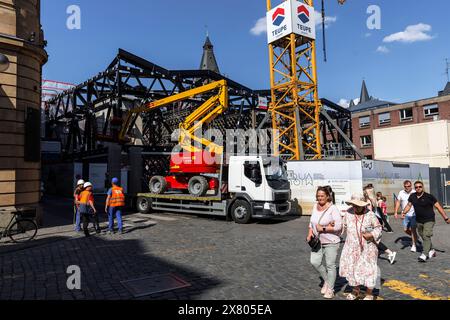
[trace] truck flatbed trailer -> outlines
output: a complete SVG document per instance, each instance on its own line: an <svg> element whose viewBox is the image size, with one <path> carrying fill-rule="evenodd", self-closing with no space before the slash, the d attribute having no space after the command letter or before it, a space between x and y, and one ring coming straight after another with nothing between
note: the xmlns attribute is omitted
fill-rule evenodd
<svg viewBox="0 0 450 320"><path fill-rule="evenodd" d="M142 213L148 213L151 211L164 211L180 213L213 215L220 216L227 216L227 201L222 199L220 196L206 196L198 197L187 194L175 194L177 193L169 194L138 193L137 196L137 208Z"/></svg>
<svg viewBox="0 0 450 320"><path fill-rule="evenodd" d="M140 197L145 197L155 199L166 199L181 200L185 200L206 201L218 201L222 200L221 197L217 196L207 196L198 197L187 194L173 193L158 194L150 193L138 193L137 196Z"/></svg>

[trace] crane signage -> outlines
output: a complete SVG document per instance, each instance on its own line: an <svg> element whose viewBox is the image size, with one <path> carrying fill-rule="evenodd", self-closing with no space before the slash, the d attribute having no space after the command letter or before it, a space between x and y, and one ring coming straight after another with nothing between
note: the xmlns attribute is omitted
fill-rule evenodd
<svg viewBox="0 0 450 320"><path fill-rule="evenodd" d="M283 2L278 6L274 8L267 13L267 27L268 43L274 42L292 33L294 33L311 39L315 39L315 31L314 8L303 3L303 2L295 0L288 0Z"/></svg>

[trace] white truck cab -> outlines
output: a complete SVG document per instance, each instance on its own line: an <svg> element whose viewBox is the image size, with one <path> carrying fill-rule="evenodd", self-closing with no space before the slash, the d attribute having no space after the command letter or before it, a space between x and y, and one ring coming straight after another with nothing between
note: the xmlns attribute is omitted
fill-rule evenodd
<svg viewBox="0 0 450 320"><path fill-rule="evenodd" d="M271 156L232 156L229 158L228 171L228 190L231 196L230 201L234 202L231 206L231 213L232 217L235 221L241 219L246 220L249 215L256 218L261 217L287 214L291 210L290 197L290 185L287 176L286 165L280 158ZM245 203L246 201L250 208Z"/></svg>

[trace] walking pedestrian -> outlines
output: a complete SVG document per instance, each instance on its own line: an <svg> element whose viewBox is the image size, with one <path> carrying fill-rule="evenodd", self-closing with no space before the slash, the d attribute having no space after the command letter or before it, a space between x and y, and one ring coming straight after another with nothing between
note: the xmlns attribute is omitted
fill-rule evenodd
<svg viewBox="0 0 450 320"><path fill-rule="evenodd" d="M415 210L412 205L407 212L405 209L409 201L409 197L416 191L412 189L412 182L409 180L405 180L403 184L404 189L399 192L397 199L395 203L394 214L394 218L398 220L398 211L401 206L402 213L401 217L403 221L404 232L409 235L412 239L411 252L417 252L417 247L418 239L417 230L416 215Z"/></svg>
<svg viewBox="0 0 450 320"><path fill-rule="evenodd" d="M387 211L387 198L384 196L381 197L380 207L382 210L382 212L387 222L388 224L390 220Z"/></svg>
<svg viewBox="0 0 450 320"><path fill-rule="evenodd" d="M314 205L310 221L309 230L307 238L307 242L311 244L312 238L316 239L317 245L311 248L310 262L320 275L324 282L321 292L325 299L332 299L334 296L334 288L337 274L336 265L336 261L340 243L340 236L342 228L342 218L339 209L333 204L332 187L318 187L316 194L317 203Z"/></svg>
<svg viewBox="0 0 450 320"><path fill-rule="evenodd" d="M108 190L105 208L105 211L108 215L109 223L108 230L109 234L114 232L114 216L117 217L118 227L120 233L123 233L122 215L123 209L125 205L125 196L123 190L123 188L119 186L119 182L118 178L113 178L111 182L112 182L112 187Z"/></svg>
<svg viewBox="0 0 450 320"><path fill-rule="evenodd" d="M447 224L450 224L450 221L443 208L434 196L425 192L423 182L417 180L414 184L415 192L409 196L408 203L402 213L402 217L405 212L409 212L409 211L413 205L416 214L417 230L423 241L423 253L418 257L419 262L426 262L428 259L437 256L432 244L433 229L435 224L435 214L434 209L437 209Z"/></svg>
<svg viewBox="0 0 450 320"><path fill-rule="evenodd" d="M75 189L73 194L74 202L75 229L76 233L81 231L81 221L79 209L79 205L78 203L80 199L80 195L84 188L85 181L81 179L77 181L77 185Z"/></svg>
<svg viewBox="0 0 450 320"><path fill-rule="evenodd" d="M372 184L370 184L363 188L365 198L367 199L365 200L369 201L369 210L373 211L379 220L382 225L382 227L386 229L386 232L391 233L393 233L393 230L385 218L386 217L382 214L381 209L378 204L378 192L376 195Z"/></svg>
<svg viewBox="0 0 450 320"><path fill-rule="evenodd" d="M383 220L384 215L383 214L380 207L378 206L379 202L371 196L374 194L373 190L373 186L370 184L364 188L364 196L366 201L368 205L368 209L374 213L383 229L384 224L387 226L386 229L389 234L393 232L387 221ZM387 254L390 264L394 263L396 258L397 252L390 249L381 241L377 243L378 250ZM376 197L382 196L382 192L377 192Z"/></svg>
<svg viewBox="0 0 450 320"><path fill-rule="evenodd" d="M353 195L351 199L345 203L351 207L345 214L343 221L344 229L346 233L346 240L341 254L340 263L340 276L345 277L350 285L353 289L352 293L347 295L347 300L356 300L359 296L361 290L360 286L365 286L367 289L367 293L363 300L374 300L373 291L376 285L378 272L377 259L378 261L378 250L377 245L380 241L382 232L382 228L373 211L369 210L366 198L362 195Z"/></svg>
<svg viewBox="0 0 450 320"><path fill-rule="evenodd" d="M86 182L84 185L84 190L80 193L79 207L79 211L83 221L83 230L86 237L90 236L89 232L88 227L90 220L90 218L93 214L94 221L94 225L97 234L100 233L99 221L96 209L94 203L94 198L92 190L94 188L90 182Z"/></svg>

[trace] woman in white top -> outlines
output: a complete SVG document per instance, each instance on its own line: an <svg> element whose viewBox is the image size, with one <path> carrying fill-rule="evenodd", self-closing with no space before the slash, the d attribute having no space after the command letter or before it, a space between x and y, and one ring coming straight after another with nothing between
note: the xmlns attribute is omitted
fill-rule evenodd
<svg viewBox="0 0 450 320"><path fill-rule="evenodd" d="M342 218L339 209L333 204L332 191L331 187L318 187L316 194L317 203L313 208L307 239L309 243L313 237L319 237L320 241L320 248L311 251L311 263L323 279L324 283L321 292L327 300L334 298L334 287L337 273L336 266L336 261L341 239L340 238L342 227Z"/></svg>

